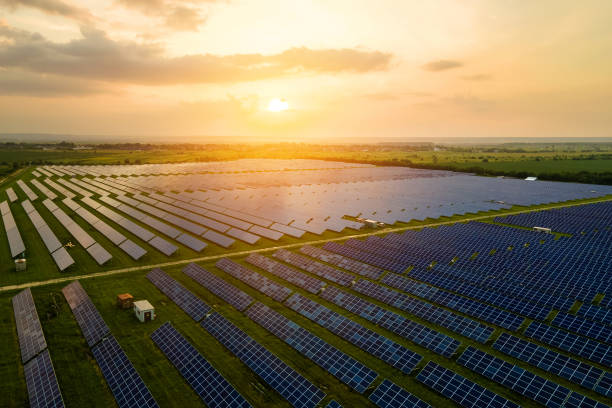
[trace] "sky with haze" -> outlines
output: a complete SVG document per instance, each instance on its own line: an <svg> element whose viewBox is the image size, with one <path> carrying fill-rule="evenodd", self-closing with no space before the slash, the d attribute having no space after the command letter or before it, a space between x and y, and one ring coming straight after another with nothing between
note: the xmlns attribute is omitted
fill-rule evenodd
<svg viewBox="0 0 612 408"><path fill-rule="evenodd" d="M309 0L0 0L0 133L53 133L90 135L163 136L174 142L190 141L193 136L287 137L308 140L316 138L379 137L611 137L612 124L612 0L428 0ZM288 109L277 112L267 109L274 98L287 102Z"/></svg>

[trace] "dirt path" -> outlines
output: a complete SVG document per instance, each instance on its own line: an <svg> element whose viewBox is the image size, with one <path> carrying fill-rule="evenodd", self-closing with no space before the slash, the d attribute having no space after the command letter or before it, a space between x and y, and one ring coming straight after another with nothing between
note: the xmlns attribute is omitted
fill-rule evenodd
<svg viewBox="0 0 612 408"><path fill-rule="evenodd" d="M612 197L585 203L577 203L554 205L547 206L534 209L527 209L519 211L491 215L470 217L465 219L439 222L422 225L396 228L385 228L379 230L333 238L307 241L296 243L243 251L232 252L210 256L197 257L188 259L184 259L162 263L152 264L81 275L70 276L47 280L0 287L0 292L3 292L53 284L83 279L88 279L140 271L156 268L170 267L185 264L192 262L206 262L215 260L226 257L239 257L254 253L268 252L283 248L287 249L299 247L306 245L313 245L322 244L328 242L346 240L352 238L362 238L375 235L382 235L390 233L436 226L452 224L460 222L475 221L493 218L499 216L513 215L550 209L576 206L600 202L612 201Z"/></svg>

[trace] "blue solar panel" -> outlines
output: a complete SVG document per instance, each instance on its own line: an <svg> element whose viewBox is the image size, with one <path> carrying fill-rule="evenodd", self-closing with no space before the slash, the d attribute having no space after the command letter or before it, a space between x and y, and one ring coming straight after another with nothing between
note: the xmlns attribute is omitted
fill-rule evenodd
<svg viewBox="0 0 612 408"><path fill-rule="evenodd" d="M173 326L170 322L166 322L151 334L151 338L205 403L208 408L245 408L251 406L244 398Z"/></svg>
<svg viewBox="0 0 612 408"><path fill-rule="evenodd" d="M198 322L203 319L207 313L210 313L212 309L204 302L183 286L160 269L155 268L146 277L167 296L172 300L191 317Z"/></svg>
<svg viewBox="0 0 612 408"><path fill-rule="evenodd" d="M78 280L61 289L90 348L111 332L85 291Z"/></svg>
<svg viewBox="0 0 612 408"><path fill-rule="evenodd" d="M291 292L291 290L271 280L266 277L247 268L237 263L226 258L222 258L217 262L215 266L220 269L238 279L257 290L277 301L283 301Z"/></svg>
<svg viewBox="0 0 612 408"><path fill-rule="evenodd" d="M364 280L360 280L352 287L355 291L412 314L421 318L449 329L457 333L482 343L486 342L493 332L493 328L474 320L449 311L421 300L414 298L395 290L387 288L376 283ZM407 292L427 298L427 294L432 288L424 284L418 284ZM395 275L402 279L403 277Z"/></svg>
<svg viewBox="0 0 612 408"><path fill-rule="evenodd" d="M612 309L607 309L603 307L599 307L594 305L583 304L577 312L578 315L585 317L588 319L603 323L610 324L612 321Z"/></svg>
<svg viewBox="0 0 612 408"><path fill-rule="evenodd" d="M303 273L295 269L271 259L257 253L251 253L245 258L246 262L256 266L285 280L310 292L316 294L325 286L324 282Z"/></svg>
<svg viewBox="0 0 612 408"><path fill-rule="evenodd" d="M252 297L236 287L198 265L190 262L183 270L184 273L209 290L233 306L238 310L242 311L248 307L253 301Z"/></svg>
<svg viewBox="0 0 612 408"><path fill-rule="evenodd" d="M325 299L336 304L341 307L391 331L420 345L439 354L450 357L455 353L460 343L451 337L436 331L376 305L359 297L334 287L329 287L320 295Z"/></svg>
<svg viewBox="0 0 612 408"><path fill-rule="evenodd" d="M575 316L565 313L559 312L552 321L552 325L563 328L572 332L604 342L612 344L612 327L600 323L587 320L579 316Z"/></svg>
<svg viewBox="0 0 612 408"><path fill-rule="evenodd" d="M520 406L502 397L474 382L450 370L430 361L421 371L417 376L417 380L460 405L467 408L518 408Z"/></svg>
<svg viewBox="0 0 612 408"><path fill-rule="evenodd" d="M377 377L377 373L290 320L261 303L257 302L246 311L247 316L260 325L323 368L356 391L362 394Z"/></svg>
<svg viewBox="0 0 612 408"><path fill-rule="evenodd" d="M92 348L93 354L112 392L119 407L124 408L130 407L135 408L158 407L158 405L132 364L122 349L113 336L109 336Z"/></svg>
<svg viewBox="0 0 612 408"><path fill-rule="evenodd" d="M596 363L600 363L608 367L612 365L612 348L596 341L592 340L537 322L532 322L527 328L524 334L526 337L531 338L568 352L578 355Z"/></svg>
<svg viewBox="0 0 612 408"><path fill-rule="evenodd" d="M326 408L342 408L342 405L336 401L335 400L331 400L326 406Z"/></svg>
<svg viewBox="0 0 612 408"><path fill-rule="evenodd" d="M302 269L343 286L350 286L354 279L355 279L353 275L324 264L302 255L283 249L279 249L272 255L276 258L284 261L294 266Z"/></svg>
<svg viewBox="0 0 612 408"><path fill-rule="evenodd" d="M300 248L301 252L312 257L339 267L362 276L365 276L377 280L384 271L381 269L371 265L357 261L329 251L316 247L306 245Z"/></svg>
<svg viewBox="0 0 612 408"><path fill-rule="evenodd" d="M427 408L431 406L389 380L384 380L374 391L370 396L369 399L380 408Z"/></svg>
<svg viewBox="0 0 612 408"><path fill-rule="evenodd" d="M505 333L502 333L493 346L497 350L526 362L545 371L555 374L577 384L589 389L593 389L599 392L603 389L599 386L600 380L605 372L596 367L584 363L533 343Z"/></svg>
<svg viewBox="0 0 612 408"><path fill-rule="evenodd" d="M30 289L28 288L15 295L12 299L12 302L22 360L24 364L43 350L47 348L46 342L38 316L33 298Z"/></svg>
<svg viewBox="0 0 612 408"><path fill-rule="evenodd" d="M37 356L24 365L24 372L29 398L29 403L31 408L59 408L64 407L64 404L50 356L49 351L46 350Z"/></svg>
<svg viewBox="0 0 612 408"><path fill-rule="evenodd" d="M422 356L365 327L299 294L294 294L286 301L285 305L360 348L405 373L411 373L421 360Z"/></svg>
<svg viewBox="0 0 612 408"><path fill-rule="evenodd" d="M519 367L470 346L464 352L458 359L458 363L530 399L548 407L563 407L566 399L573 391L552 381L545 379ZM591 401L596 402L585 397L584 401Z"/></svg>
<svg viewBox="0 0 612 408"><path fill-rule="evenodd" d="M313 408L324 398L325 394L309 381L237 327L217 313L214 313L201 322L202 327L212 335L258 375L296 408Z"/></svg>

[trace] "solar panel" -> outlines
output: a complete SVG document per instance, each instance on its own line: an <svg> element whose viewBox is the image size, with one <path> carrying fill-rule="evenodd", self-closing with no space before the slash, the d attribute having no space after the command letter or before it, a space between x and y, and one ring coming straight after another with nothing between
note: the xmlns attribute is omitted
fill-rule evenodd
<svg viewBox="0 0 612 408"><path fill-rule="evenodd" d="M524 396L545 406L562 407L564 402L571 392L570 390L552 381L545 379L530 372L475 348L469 346L458 359L458 363Z"/></svg>
<svg viewBox="0 0 612 408"><path fill-rule="evenodd" d="M254 234L235 228L231 228L225 232L228 235L238 239L252 245L257 243L260 239L260 237Z"/></svg>
<svg viewBox="0 0 612 408"><path fill-rule="evenodd" d="M51 254L60 271L62 271L66 269L75 263L75 262L64 247L60 247L60 248Z"/></svg>
<svg viewBox="0 0 612 408"><path fill-rule="evenodd" d="M196 321L202 320L202 319L213 310L204 302L183 286L160 269L156 268L151 271L147 276L150 281L167 296Z"/></svg>
<svg viewBox="0 0 612 408"><path fill-rule="evenodd" d="M204 238L222 247L227 248L231 246L235 241L235 240L217 232L211 230L207 230L202 236Z"/></svg>
<svg viewBox="0 0 612 408"><path fill-rule="evenodd" d="M380 408L396 408L400 407L404 408L427 408L431 406L389 380L385 379L374 391L370 396L369 399Z"/></svg>
<svg viewBox="0 0 612 408"><path fill-rule="evenodd" d="M9 201L12 203L18 200L18 198L12 187L10 187L6 189L6 191Z"/></svg>
<svg viewBox="0 0 612 408"><path fill-rule="evenodd" d="M201 252L207 245L207 244L188 234L184 233L182 234L176 238L176 241L181 243L193 250L197 252Z"/></svg>
<svg viewBox="0 0 612 408"><path fill-rule="evenodd" d="M127 239L118 246L134 260L138 260L147 253L147 251L132 241Z"/></svg>
<svg viewBox="0 0 612 408"><path fill-rule="evenodd" d="M189 276L201 285L233 306L238 310L242 311L248 307L253 302L253 298L241 290L198 265L190 262L183 270L184 273Z"/></svg>
<svg viewBox="0 0 612 408"><path fill-rule="evenodd" d="M376 378L377 373L362 364L277 312L258 302L247 310L246 315L260 325L323 368L356 391L360 393L364 393Z"/></svg>
<svg viewBox="0 0 612 408"><path fill-rule="evenodd" d="M216 267L238 279L255 289L277 301L281 301L287 298L291 292L291 290L241 265L227 258L221 258L215 265Z"/></svg>
<svg viewBox="0 0 612 408"><path fill-rule="evenodd" d="M325 286L325 282L305 274L293 268L280 263L257 253L250 253L245 259L245 261L260 268L281 278L312 293L316 294Z"/></svg>
<svg viewBox="0 0 612 408"><path fill-rule="evenodd" d="M335 400L331 400L326 406L326 408L342 408L342 405L336 401Z"/></svg>
<svg viewBox="0 0 612 408"><path fill-rule="evenodd" d="M12 303L22 359L24 364L47 347L44 335L38 316L33 298L30 289L28 288L15 295L12 299Z"/></svg>
<svg viewBox="0 0 612 408"><path fill-rule="evenodd" d="M167 256L170 256L175 253L179 248L158 236L154 236L156 237L147 242L152 246Z"/></svg>
<svg viewBox="0 0 612 408"><path fill-rule="evenodd" d="M215 312L201 322L202 327L207 331L257 374L270 386L274 389L292 405L297 408L314 408L326 395L313 384L284 362L237 327Z"/></svg>
<svg viewBox="0 0 612 408"><path fill-rule="evenodd" d="M276 258L321 277L340 284L344 286L350 286L355 279L353 275L332 267L313 260L305 256L283 249L279 249L272 254Z"/></svg>
<svg viewBox="0 0 612 408"><path fill-rule="evenodd" d="M97 242L87 248L87 252L94 258L99 265L102 265L111 259L112 259L112 255Z"/></svg>
<svg viewBox="0 0 612 408"><path fill-rule="evenodd" d="M417 376L417 380L460 405L467 408L518 408L520 406L502 397L474 382L458 374L435 363L431 360L421 371Z"/></svg>
<svg viewBox="0 0 612 408"><path fill-rule="evenodd" d="M341 255L326 251L320 248L306 245L300 248L300 252L320 260L334 265L357 274L377 280L384 271L382 269L345 257Z"/></svg>
<svg viewBox="0 0 612 408"><path fill-rule="evenodd" d="M228 407L237 408L249 407L251 406L244 398L168 321L151 334L151 338L209 408L224 408Z"/></svg>
<svg viewBox="0 0 612 408"><path fill-rule="evenodd" d="M565 313L559 312L553 320L551 324L554 326L560 327L573 332L607 343L612 344L612 327L596 322L587 320L579 316L575 316Z"/></svg>
<svg viewBox="0 0 612 408"><path fill-rule="evenodd" d="M283 233L259 226L260 225L254 225L250 227L248 231L252 232L253 233L275 241L283 237Z"/></svg>
<svg viewBox="0 0 612 408"><path fill-rule="evenodd" d="M300 238L306 233L303 230L278 223L273 223L269 228L283 233L296 238Z"/></svg>
<svg viewBox="0 0 612 408"><path fill-rule="evenodd" d="M413 371L417 364L422 360L422 356L391 340L329 309L314 301L296 293L284 302L285 305L304 316L365 351L407 374Z"/></svg>
<svg viewBox="0 0 612 408"><path fill-rule="evenodd" d="M64 404L55 373L50 356L49 351L46 350L37 356L24 365L24 373L26 384L28 390L29 404L30 408L59 408L64 407Z"/></svg>
<svg viewBox="0 0 612 408"><path fill-rule="evenodd" d="M79 281L75 281L63 288L62 291L90 348L111 332L85 291L82 287Z"/></svg>
<svg viewBox="0 0 612 408"><path fill-rule="evenodd" d="M158 405L125 353L113 336L109 336L93 347L92 352L113 395L117 403L120 408L135 408L158 407Z"/></svg>
<svg viewBox="0 0 612 408"><path fill-rule="evenodd" d="M2 207L2 217L5 230L11 253L11 257L15 257L25 251L25 246L22 239L15 221L10 210L10 208L6 201L0 203Z"/></svg>
<svg viewBox="0 0 612 408"><path fill-rule="evenodd" d="M25 193L29 200L33 201L37 199L39 197L29 188L31 187L27 186L23 180L17 180L17 183L19 186L23 191Z"/></svg>
<svg viewBox="0 0 612 408"><path fill-rule="evenodd" d="M513 357L517 358L543 370L557 375L586 388L599 392L606 388L600 386L600 381L603 377L604 371L596 367L584 363L551 350L530 342L503 332L493 345L493 348ZM609 388L608 392L612 392Z"/></svg>

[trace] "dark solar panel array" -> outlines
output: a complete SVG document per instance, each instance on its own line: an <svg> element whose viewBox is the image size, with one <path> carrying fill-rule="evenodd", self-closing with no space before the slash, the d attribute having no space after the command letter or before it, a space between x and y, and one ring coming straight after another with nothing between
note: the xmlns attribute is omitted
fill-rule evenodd
<svg viewBox="0 0 612 408"><path fill-rule="evenodd" d="M407 270L407 265L361 250L347 245L343 245L336 242L327 242L321 247L325 250L374 266L384 270L388 270L397 273L403 273Z"/></svg>
<svg viewBox="0 0 612 408"><path fill-rule="evenodd" d="M481 375L506 387L518 393L523 396L548 407L563 407L565 401L572 392L572 391L552 381L545 379L530 372L487 353L469 346L458 359L458 363ZM605 406L585 397L585 401L590 401L588 406Z"/></svg>
<svg viewBox="0 0 612 408"><path fill-rule="evenodd" d="M377 377L377 373L341 351L292 321L261 303L257 302L246 311L246 315L254 321L288 344L302 354L329 372L357 392L362 393L368 388Z"/></svg>
<svg viewBox="0 0 612 408"><path fill-rule="evenodd" d="M50 356L49 351L46 350L37 356L24 365L24 373L29 399L29 404L31 408L60 408L65 406L62 397Z"/></svg>
<svg viewBox="0 0 612 408"><path fill-rule="evenodd" d="M354 276L350 274L327 265L323 264L305 256L283 249L279 249L272 255L276 258L286 262L296 267L300 268L323 278L339 284L343 286L350 286L354 279Z"/></svg>
<svg viewBox="0 0 612 408"><path fill-rule="evenodd" d="M610 324L612 321L612 309L587 304L583 304L577 312L577 314L591 320L603 323Z"/></svg>
<svg viewBox="0 0 612 408"><path fill-rule="evenodd" d="M242 311L248 307L253 302L253 298L241 290L198 265L194 263L190 263L183 270L184 273L209 290L233 306L238 310Z"/></svg>
<svg viewBox="0 0 612 408"><path fill-rule="evenodd" d="M85 291L82 287L79 281L75 281L63 288L62 291L89 346L91 347L110 334L110 330Z"/></svg>
<svg viewBox="0 0 612 408"><path fill-rule="evenodd" d="M422 356L363 326L299 294L295 294L285 301L285 305L347 341L405 373L411 373L421 360Z"/></svg>
<svg viewBox="0 0 612 408"><path fill-rule="evenodd" d="M579 316L575 316L561 312L556 315L551 324L553 325L584 336L589 337L612 345L612 327L604 324L587 320Z"/></svg>
<svg viewBox="0 0 612 408"><path fill-rule="evenodd" d="M612 348L599 342L576 335L548 325L536 322L532 322L527 328L524 333L526 337L531 338L562 350L585 358L591 361L607 366L612 366Z"/></svg>
<svg viewBox="0 0 612 408"><path fill-rule="evenodd" d="M182 309L191 317L195 320L198 321L202 320L212 309L204 302L183 286L160 269L156 268L147 274L147 278L159 289Z"/></svg>
<svg viewBox="0 0 612 408"><path fill-rule="evenodd" d="M502 397L474 382L450 370L430 361L421 371L417 376L417 380L460 405L467 408L518 408L520 406Z"/></svg>
<svg viewBox="0 0 612 408"><path fill-rule="evenodd" d="M113 395L117 403L120 408L139 408L158 407L158 405L125 353L112 335L104 339L92 348L92 352Z"/></svg>
<svg viewBox="0 0 612 408"><path fill-rule="evenodd" d="M237 327L217 313L214 313L201 322L202 327L214 337L264 380L268 385L274 389L292 405L297 408L313 408L324 398L325 394L313 384L284 362Z"/></svg>
<svg viewBox="0 0 612 408"><path fill-rule="evenodd" d="M584 387L606 395L612 395L612 389L601 383L604 378L604 371L594 366L582 362L554 351L503 332L493 345L493 348L530 364L543 370L559 376Z"/></svg>
<svg viewBox="0 0 612 408"><path fill-rule="evenodd" d="M251 270L227 258L222 258L216 263L216 267L238 279L257 290L277 301L281 301L287 298L291 292L291 290L274 282L258 273Z"/></svg>
<svg viewBox="0 0 612 408"><path fill-rule="evenodd" d="M409 296L400 292L366 280L360 280L352 287L355 291L407 312L431 322L447 328L457 333L477 341L484 344L490 337L493 332L493 328L474 320L449 311L442 308ZM425 294L429 287L424 284L418 284L424 287ZM410 292L410 293L423 296L420 291Z"/></svg>
<svg viewBox="0 0 612 408"><path fill-rule="evenodd" d="M512 313L463 297L428 285L420 284L417 282L395 274L387 274L382 278L381 282L393 287L424 298L427 300L480 319L507 329L513 331L517 330L525 319Z"/></svg>
<svg viewBox="0 0 612 408"><path fill-rule="evenodd" d="M266 257L257 253L252 253L247 256L245 260L249 263L277 276L312 293L317 293L325 286L325 282L319 280L303 273L293 268Z"/></svg>
<svg viewBox="0 0 612 408"><path fill-rule="evenodd" d="M382 308L357 296L351 294L334 287L328 287L321 293L321 297L384 328L393 332L422 346L439 354L450 357L455 353L460 343L451 337L436 331L390 311Z"/></svg>
<svg viewBox="0 0 612 408"><path fill-rule="evenodd" d="M209 408L245 408L251 406L244 398L185 338L172 326L170 322L166 322L151 334L151 338L160 349Z"/></svg>
<svg viewBox="0 0 612 408"><path fill-rule="evenodd" d="M30 289L28 288L15 295L12 299L12 303L17 331L22 360L24 364L42 351L47 348L46 342Z"/></svg>
<svg viewBox="0 0 612 408"><path fill-rule="evenodd" d="M331 400L326 406L326 408L342 408L342 405L336 401L335 400Z"/></svg>
<svg viewBox="0 0 612 408"><path fill-rule="evenodd" d="M427 408L431 406L397 385L389 380L385 379L374 391L370 396L369 399L380 408Z"/></svg>

